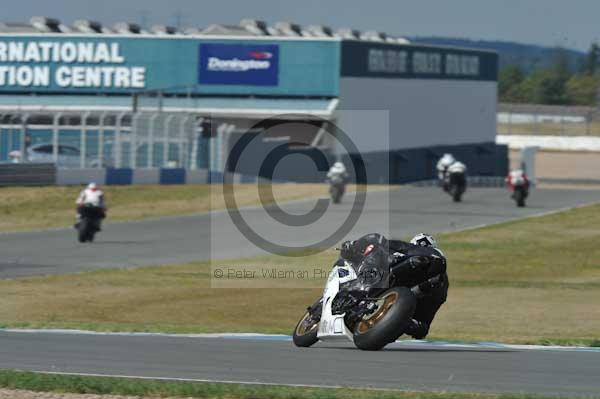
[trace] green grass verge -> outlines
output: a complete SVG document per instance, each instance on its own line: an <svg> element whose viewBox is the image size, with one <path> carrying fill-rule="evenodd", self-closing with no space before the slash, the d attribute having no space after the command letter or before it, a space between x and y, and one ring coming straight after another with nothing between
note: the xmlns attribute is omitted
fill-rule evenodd
<svg viewBox="0 0 600 399"><path fill-rule="evenodd" d="M225 208L221 185L156 185L110 186L103 187L109 207L108 222L135 220L154 217L183 215ZM0 187L0 231L16 231L42 228L65 227L73 224L75 214L75 200L82 187L72 186L53 186L49 187ZM274 198L279 201L286 201L327 195L327 186L323 184L273 184ZM253 184L242 184L235 187L235 197L239 206L250 206L259 204L258 186Z"/></svg>
<svg viewBox="0 0 600 399"><path fill-rule="evenodd" d="M447 303L442 307L431 328L430 338L473 342L494 341L523 344L598 345L600 334L600 228L600 204L541 217L533 218L437 237L449 260L450 289ZM312 270L317 267L328 271L337 254L329 250L322 253L303 257L268 256L214 263L200 262L179 265L122 270L102 270L74 275L53 276L0 281L0 325L6 327L73 328L107 331L143 331L180 333L203 332L237 332L290 333L305 308L322 294L323 278L306 281L257 281L233 281L231 288L215 288L215 280L211 278L211 268L241 265L248 268Z"/></svg>
<svg viewBox="0 0 600 399"><path fill-rule="evenodd" d="M144 397L183 397L188 398L265 399L335 399L339 398L354 399L386 399L391 398L406 399L543 399L543 396L520 394L503 394L447 393L390 391L347 388L313 388L257 385L209 383L177 382L121 378L54 375L7 370L0 370L0 387L23 390L46 392L90 394L122 395Z"/></svg>

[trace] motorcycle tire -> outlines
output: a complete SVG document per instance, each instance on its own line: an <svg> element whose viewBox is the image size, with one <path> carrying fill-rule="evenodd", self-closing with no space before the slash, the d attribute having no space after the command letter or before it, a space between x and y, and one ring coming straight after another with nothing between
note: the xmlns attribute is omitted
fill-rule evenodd
<svg viewBox="0 0 600 399"><path fill-rule="evenodd" d="M412 317L415 311L417 302L414 294L407 287L395 287L386 291L378 297L378 309L366 318L364 318L354 326L353 337L354 343L359 349L372 351L379 350L389 343L393 342L403 334L407 324Z"/></svg>
<svg viewBox="0 0 600 399"><path fill-rule="evenodd" d="M518 207L524 207L525 205L525 196L522 190L516 190L514 194L514 196L516 203Z"/></svg>
<svg viewBox="0 0 600 399"><path fill-rule="evenodd" d="M330 189L330 193L331 199L334 204L337 204L341 202L342 193L340 189L336 187L331 187Z"/></svg>
<svg viewBox="0 0 600 399"><path fill-rule="evenodd" d="M293 343L298 347L310 347L318 341L318 337L317 337L319 322L310 321L307 319L311 317L309 312L307 311L297 324L294 330L293 337Z"/></svg>
<svg viewBox="0 0 600 399"><path fill-rule="evenodd" d="M78 232L78 240L81 244L82 243L86 242L88 239L88 233L90 228L90 224L88 219L87 218L83 218L79 221Z"/></svg>
<svg viewBox="0 0 600 399"><path fill-rule="evenodd" d="M451 189L451 194L454 202L460 202L462 199L462 195L463 193L461 189L457 186L453 186Z"/></svg>

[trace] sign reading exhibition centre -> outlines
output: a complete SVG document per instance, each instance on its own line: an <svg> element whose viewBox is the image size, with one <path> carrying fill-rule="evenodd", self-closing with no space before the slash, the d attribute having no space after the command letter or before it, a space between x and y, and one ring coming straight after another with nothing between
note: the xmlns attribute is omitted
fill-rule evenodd
<svg viewBox="0 0 600 399"><path fill-rule="evenodd" d="M116 42L90 42L82 41L78 42L66 41L0 41L0 86L28 88L44 87L75 88L123 88L142 89L146 87L145 77L147 72L145 66L133 66L125 65L126 59L121 50L120 44Z"/></svg>

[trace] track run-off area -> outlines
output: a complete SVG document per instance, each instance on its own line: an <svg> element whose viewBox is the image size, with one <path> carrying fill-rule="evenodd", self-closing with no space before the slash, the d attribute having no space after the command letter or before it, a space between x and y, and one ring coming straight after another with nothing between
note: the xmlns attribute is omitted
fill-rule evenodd
<svg viewBox="0 0 600 399"><path fill-rule="evenodd" d="M321 342L311 348L295 348L287 336L271 336L226 334L208 335L111 334L59 331L30 331L0 330L0 367L43 372L265 384L366 387L383 389L428 390L459 392L504 392L572 396L594 395L600 393L600 351L593 348L547 348L492 344L454 344L434 342L397 342L378 352L359 351L349 342ZM208 214L165 218L127 223L108 223L92 245L77 244L74 229L0 234L0 250L3 256L0 266L0 278L15 278L38 275L73 273L105 268L168 264L210 259L231 259L265 253L242 235L224 210ZM352 239L369 232L383 232L387 235L404 238L420 231L432 233L447 232L543 214L600 201L600 190L540 189L533 191L526 208L517 208L503 189L469 189L462 203L455 203L437 188L402 187L397 189L370 193L356 224L344 239ZM348 195L340 206L329 206L319 222L302 228L283 226L274 221L259 207L241 209L241 214L254 228L286 245L308 245L325 233L328 226L344 223L352 206L352 196ZM285 211L294 214L306 213L315 206L314 199L281 205Z"/></svg>
<svg viewBox="0 0 600 399"><path fill-rule="evenodd" d="M163 218L125 223L107 223L93 244L85 245L77 243L75 229L64 229L0 234L0 278L11 278L40 275L76 273L102 268L131 267L180 263L199 260L221 260L260 255L266 252L247 239L234 224L226 210L197 215ZM540 189L533 191L526 208L517 208L505 189L469 189L461 203L455 203L438 188L426 188L406 186L388 191L369 192L363 208L351 232L338 238L337 243L371 232L381 232L387 236L406 238L419 232L435 233L453 231L541 214L600 201L600 190ZM275 220L262 207L242 208L239 213L257 233L278 244L299 247L312 244L327 237L352 214L353 195L347 195L341 205L330 205L318 221L303 227L286 226ZM285 204L273 212L285 212L296 215L307 214L315 205L315 199Z"/></svg>

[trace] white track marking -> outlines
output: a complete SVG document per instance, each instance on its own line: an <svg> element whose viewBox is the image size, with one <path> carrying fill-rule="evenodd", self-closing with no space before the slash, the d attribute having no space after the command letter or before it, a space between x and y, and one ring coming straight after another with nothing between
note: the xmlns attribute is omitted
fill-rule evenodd
<svg viewBox="0 0 600 399"><path fill-rule="evenodd" d="M281 334L239 333L219 333L185 334L152 333L134 332L130 333L126 332L99 332L83 330L49 329L0 329L0 333L44 334L67 335L104 336L129 337L159 337L176 338L199 339L226 339L292 342L292 336ZM475 343L419 340L400 340L389 345L396 346L420 346L465 349L507 349L523 351L572 351L600 353L600 347L544 345L529 345L507 344L492 342L483 342Z"/></svg>

